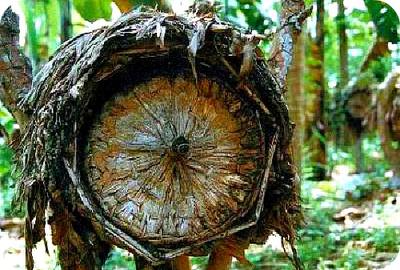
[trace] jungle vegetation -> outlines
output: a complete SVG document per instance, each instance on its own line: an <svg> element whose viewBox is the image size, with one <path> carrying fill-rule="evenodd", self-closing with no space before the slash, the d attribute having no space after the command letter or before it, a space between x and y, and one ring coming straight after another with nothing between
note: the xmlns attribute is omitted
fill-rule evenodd
<svg viewBox="0 0 400 270"><path fill-rule="evenodd" d="M395 259L400 247L400 74L399 16L400 4L396 1L364 0L307 0L306 4L313 7L313 13L304 26L302 34L297 41L286 97L292 120L296 124L293 147L293 151L302 182L302 195L305 221L299 230L298 248L300 257L306 269L382 269ZM94 28L109 24L122 13L147 6L166 11L181 11L192 1L110 0L6 0L5 2L20 10L22 30L21 41L25 54L31 59L33 74L37 73L62 43L74 36ZM18 173L13 161L13 152L8 145L18 127L9 112L1 105L0 110L0 251L3 252L3 238L13 228L21 228L18 219L24 215L24 208L15 208L12 204ZM268 36L275 32L278 27L278 18L281 6L279 0L225 0L219 2L218 14L221 18ZM246 254L253 267L234 262L233 269L293 269L283 251L272 243L262 246L252 246ZM119 249L114 249L104 269L134 269L134 261L131 255ZM23 252L12 246L4 246L4 252L14 254L16 258L23 258ZM57 269L54 253L50 255L42 269ZM191 258L195 269L203 269L206 258ZM265 39L262 44L263 52L268 59L272 39ZM12 260L12 256L0 254L0 267L5 259ZM1 0L0 10L7 7ZM385 130L384 125L390 125L390 131ZM390 84L390 80L399 82Z"/></svg>

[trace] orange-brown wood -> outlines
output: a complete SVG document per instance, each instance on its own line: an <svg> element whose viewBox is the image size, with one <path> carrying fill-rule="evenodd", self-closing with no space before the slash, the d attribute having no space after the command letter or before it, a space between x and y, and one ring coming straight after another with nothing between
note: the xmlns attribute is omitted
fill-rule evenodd
<svg viewBox="0 0 400 270"><path fill-rule="evenodd" d="M183 255L174 259L172 264L173 266L173 270L191 270L191 265L189 256L185 255Z"/></svg>
<svg viewBox="0 0 400 270"><path fill-rule="evenodd" d="M227 253L223 248L219 247L218 247L213 250L213 251L210 256L207 268L205 269L210 270L229 270L232 262L232 256Z"/></svg>
<svg viewBox="0 0 400 270"><path fill-rule="evenodd" d="M262 132L257 124L256 114L250 112L248 107L235 93L211 80L199 79L197 85L194 81L183 77L172 78L159 77L137 85L132 90L119 93L107 102L89 132L86 165L88 180L94 195L111 220L139 239L149 241L153 244L162 245L166 243L185 243L205 239L223 231L248 210L248 205L255 201L258 176L262 173L265 152L263 148Z"/></svg>
<svg viewBox="0 0 400 270"><path fill-rule="evenodd" d="M245 264L251 264L245 257L245 251L249 245L248 241L244 241L237 238L233 236L223 240L218 244L216 246L212 252L209 259L208 265L206 270L229 270L232 262L232 258L235 257L240 263Z"/></svg>
<svg viewBox="0 0 400 270"><path fill-rule="evenodd" d="M107 243L103 242L95 236L95 234L88 229L80 225L85 231L85 235L79 234L75 229L77 225L76 221L69 212L62 210L55 215L56 218L51 222L52 240L53 244L58 246L59 258L59 263L62 269L87 270L100 269L102 264L104 263L111 248ZM91 246L85 242L85 237L90 237L91 241Z"/></svg>

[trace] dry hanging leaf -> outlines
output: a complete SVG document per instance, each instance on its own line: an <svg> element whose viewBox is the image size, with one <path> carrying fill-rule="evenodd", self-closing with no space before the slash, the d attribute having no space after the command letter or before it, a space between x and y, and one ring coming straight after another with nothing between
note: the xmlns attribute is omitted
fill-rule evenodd
<svg viewBox="0 0 400 270"><path fill-rule="evenodd" d="M122 13L126 13L130 11L132 9L133 5L131 2L132 1L126 0L113 0L114 4L115 3Z"/></svg>

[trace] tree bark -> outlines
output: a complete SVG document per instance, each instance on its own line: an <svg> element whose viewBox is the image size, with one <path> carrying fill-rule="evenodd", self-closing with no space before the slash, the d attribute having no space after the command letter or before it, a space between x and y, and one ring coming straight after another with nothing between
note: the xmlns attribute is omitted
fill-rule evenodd
<svg viewBox="0 0 400 270"><path fill-rule="evenodd" d="M245 241L236 237L232 236L225 239L221 241L216 245L211 253L206 270L229 270L232 262L232 258L234 257L242 264L250 264L245 257L245 250L249 247L249 242L245 240Z"/></svg>
<svg viewBox="0 0 400 270"><path fill-rule="evenodd" d="M289 113L291 118L296 125L293 138L292 146L292 150L296 165L299 171L301 170L302 156L302 150L304 143L304 139L305 113L304 78L305 52L305 38L303 33L299 35L295 45L292 65L289 71L288 78L288 85L287 100L289 109Z"/></svg>
<svg viewBox="0 0 400 270"><path fill-rule="evenodd" d="M232 257L230 254L224 253L219 249L217 247L211 254L209 260L206 270L229 270L232 262Z"/></svg>
<svg viewBox="0 0 400 270"><path fill-rule="evenodd" d="M339 83L338 87L340 92L345 86L346 86L349 80L348 61L348 43L346 31L346 24L345 13L344 0L338 0L338 8L337 23L339 39L339 43L340 65L340 72Z"/></svg>
<svg viewBox="0 0 400 270"><path fill-rule="evenodd" d="M343 145L344 132L343 125L340 124L346 121L345 120L342 113L340 113L341 104L343 97L343 93L344 89L347 85L349 80L348 61L348 41L346 31L346 22L345 13L344 0L338 0L338 5L337 26L337 30L339 38L339 47L340 63L339 78L339 82L337 86L337 91L335 97L336 117L334 131L335 143L336 149Z"/></svg>
<svg viewBox="0 0 400 270"><path fill-rule="evenodd" d="M325 38L324 30L324 0L317 0L317 12L316 35L315 41L311 43L311 54L315 62L315 63L310 66L310 71L312 83L316 86L312 91L315 96L311 107L312 117L311 125L307 131L307 138L311 147L310 159L313 165L313 179L319 181L324 180L326 173L326 151L325 136L326 126L324 112L325 87L324 68L324 36Z"/></svg>
<svg viewBox="0 0 400 270"><path fill-rule="evenodd" d="M19 99L29 90L32 79L32 72L29 59L24 56L19 47L19 18L9 7L3 15L0 22L0 98L5 106L13 115L20 127L21 131L24 131L29 116L18 106Z"/></svg>
<svg viewBox="0 0 400 270"><path fill-rule="evenodd" d="M293 58L294 50L294 45L301 30L301 26L305 19L310 15L312 10L311 8L305 9L305 5L303 0L281 0L282 10L280 16L280 29L274 39L270 55L268 62L276 72L279 81L282 87L286 87L286 79Z"/></svg>
<svg viewBox="0 0 400 270"><path fill-rule="evenodd" d="M111 245L101 240L85 221L76 219L68 210L57 208L54 209L54 216L50 220L53 244L58 246L59 252L58 259L62 269L87 270L101 270L111 248Z"/></svg>
<svg viewBox="0 0 400 270"><path fill-rule="evenodd" d="M363 90L364 86L360 86L359 80L363 84L362 80L366 80L363 76L373 62L378 60L386 56L390 53L387 41L379 37L378 37L371 47L360 68L358 79L349 91L348 96L347 104L355 103L361 104L366 107L363 108L367 113L362 113L362 118L359 117L352 122L347 119L347 125L342 128L344 132L348 132L348 136L343 136L342 145L352 145L354 151L356 171L358 173L362 172L364 169L363 163L364 157L362 146L362 139L365 129L362 122L368 119L368 110L373 107L371 98L366 91L369 89ZM353 94L361 90L365 91L365 95L359 94ZM351 99L357 100L352 103ZM346 110L351 109L347 106Z"/></svg>
<svg viewBox="0 0 400 270"><path fill-rule="evenodd" d="M352 97L359 100L355 102L361 104L365 107L363 109L367 111L373 107L372 100L368 94L368 89L362 89L366 86L359 86L359 82L366 79L363 76L369 68L372 63L390 54L390 51L388 45L388 41L378 36L360 66L360 69L358 75L358 79L346 94L348 99L343 101L350 105ZM353 118L352 120L346 119L346 125L341 128L343 133L347 133L347 136L342 136L341 143L342 146L352 146L355 159L356 172L359 173L364 170L364 163L363 165L364 155L362 145L363 135L365 128L362 122L367 121L372 119L368 113L362 113L363 117ZM365 95L354 94L361 90L365 91ZM350 107L346 106L347 113ZM379 128L379 119L378 121L378 130ZM370 122L368 126L372 126Z"/></svg>

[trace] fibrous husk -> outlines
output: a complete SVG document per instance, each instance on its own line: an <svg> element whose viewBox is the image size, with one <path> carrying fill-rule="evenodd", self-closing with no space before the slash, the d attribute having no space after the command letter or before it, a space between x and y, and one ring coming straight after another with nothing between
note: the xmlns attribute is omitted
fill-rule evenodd
<svg viewBox="0 0 400 270"><path fill-rule="evenodd" d="M389 73L385 81L380 85L377 100L376 112L377 124L377 130L380 137L383 151L386 159L390 165L393 172L393 176L389 184L395 188L400 185L400 68L398 67Z"/></svg>
<svg viewBox="0 0 400 270"><path fill-rule="evenodd" d="M80 35L64 43L34 79L32 90L23 98L22 107L31 117L20 147L20 163L22 170L22 177L20 181L20 193L27 201L27 246L29 255L34 245L44 237L45 210L49 203L53 213L64 213L65 208L78 220L90 221L91 227L103 240L129 250L153 262L158 263L184 253L197 255L208 254L217 241L233 234L247 243L264 243L271 233L276 232L293 245L296 236L295 229L301 213L298 195L299 183L288 148L292 138L292 126L279 84L263 59L256 54L255 39L251 34L219 20L213 13L193 10L183 16L149 10L142 12L132 12L124 15L111 26ZM84 164L85 140L91 122L101 105L117 92L157 76L177 77L183 75L198 84L202 78L209 78L225 85L253 107L264 135L265 148L264 163L265 168L256 191L258 201L249 205L248 213L237 219L230 228L209 238L178 246L166 243L162 248L134 237L112 222L94 200L85 178Z"/></svg>
<svg viewBox="0 0 400 270"><path fill-rule="evenodd" d="M360 76L357 80L346 89L344 96L342 100L342 105L348 126L351 131L360 134L369 127L367 126L373 125L373 121L372 114L374 105L373 98L373 94L374 90L377 86L374 79L370 73L365 73Z"/></svg>

